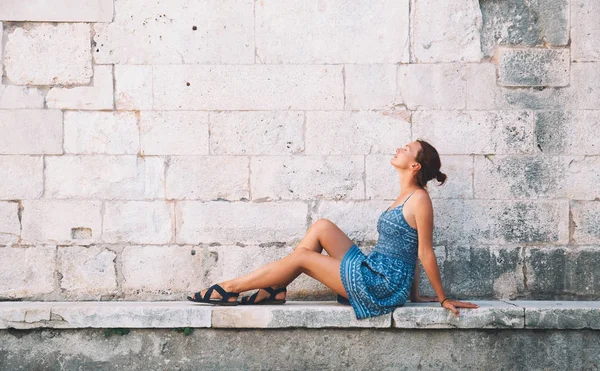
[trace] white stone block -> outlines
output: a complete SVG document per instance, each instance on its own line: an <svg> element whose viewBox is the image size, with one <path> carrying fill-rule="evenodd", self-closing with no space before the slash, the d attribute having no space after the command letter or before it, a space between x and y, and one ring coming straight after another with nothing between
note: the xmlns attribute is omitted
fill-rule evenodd
<svg viewBox="0 0 600 371"><path fill-rule="evenodd" d="M152 78L152 66L126 65L115 65L115 102L117 110L151 110L153 105Z"/></svg>
<svg viewBox="0 0 600 371"><path fill-rule="evenodd" d="M407 108L411 110L432 109L465 109L467 89L464 65L453 63L441 63L439 64L404 64L398 65L397 76L397 91L396 104L405 104Z"/></svg>
<svg viewBox="0 0 600 371"><path fill-rule="evenodd" d="M410 112L404 109L394 111L370 112L365 111L353 112L342 111L332 112L316 111L306 112L306 130L305 134L306 146L305 154L310 155L317 155L334 154L339 155L358 154L387 153L394 156L396 148L402 147L410 141Z"/></svg>
<svg viewBox="0 0 600 371"><path fill-rule="evenodd" d="M360 155L348 155L318 156L257 156L252 158L250 166L251 172L251 194L253 199L260 199L279 200L286 199L293 200L320 199L364 199L364 184L363 180L364 168L364 157Z"/></svg>
<svg viewBox="0 0 600 371"><path fill-rule="evenodd" d="M4 52L4 61L7 78L13 83L19 85L69 85L88 84L92 75L92 68L90 48L90 26L86 24L33 24L26 27L16 27L12 30L7 32L7 40Z"/></svg>
<svg viewBox="0 0 600 371"><path fill-rule="evenodd" d="M154 109L159 110L315 110L320 109L339 110L343 109L343 86L342 65L222 65L206 66L183 65L179 66L153 66Z"/></svg>
<svg viewBox="0 0 600 371"><path fill-rule="evenodd" d="M481 11L478 0L462 0L451 2L440 2L433 0L421 0L413 3L412 17L412 30L414 50L414 58L416 62L423 63L456 62L479 62L483 56L481 45L480 35L483 23Z"/></svg>
<svg viewBox="0 0 600 371"><path fill-rule="evenodd" d="M30 298L45 294L51 293L54 289L54 276L56 265L55 254L56 246L36 246L34 247L14 247L0 248L0 299L7 299Z"/></svg>
<svg viewBox="0 0 600 371"><path fill-rule="evenodd" d="M203 280L203 275L207 267L202 254L192 255L192 250L197 251L198 246L184 246L169 245L165 246L126 246L121 255L121 261L123 276L122 289L127 298L172 298L176 300L186 300L185 297L201 290L200 285Z"/></svg>
<svg viewBox="0 0 600 371"><path fill-rule="evenodd" d="M10 245L18 242L20 234L20 223L18 213L19 204L16 202L0 202L0 245Z"/></svg>
<svg viewBox="0 0 600 371"><path fill-rule="evenodd" d="M392 201L379 200L356 202L331 201L325 200L318 203L317 207L311 211L310 218L313 224L319 219L324 218L329 220L338 226L349 238L357 243L362 242L369 243L374 245L378 239L377 224L378 220L384 212L392 203Z"/></svg>
<svg viewBox="0 0 600 371"><path fill-rule="evenodd" d="M2 7L0 7L0 19L8 21L27 21L68 22L110 22L113 17L113 0L54 0L50 1L44 0L2 0Z"/></svg>
<svg viewBox="0 0 600 371"><path fill-rule="evenodd" d="M63 116L62 112L58 110L0 110L0 150L0 154L63 154L62 144L63 130L62 124Z"/></svg>
<svg viewBox="0 0 600 371"><path fill-rule="evenodd" d="M215 202L181 201L176 204L177 243L188 243L192 244L218 242L222 244L232 244L238 242L249 244L253 243L294 241L302 238L306 232L307 227L306 222L308 208L305 203L297 202L273 202L265 203L229 202Z"/></svg>
<svg viewBox="0 0 600 371"><path fill-rule="evenodd" d="M600 110L539 110L535 112L535 133L536 147L545 154L550 155L600 155L600 114Z"/></svg>
<svg viewBox="0 0 600 371"><path fill-rule="evenodd" d="M349 64L344 66L345 86L345 104L344 108L348 110L375 109L383 109L393 107L396 93L396 79L397 65L391 64Z"/></svg>
<svg viewBox="0 0 600 371"><path fill-rule="evenodd" d="M65 111L64 116L64 147L65 153L74 154L137 154L139 150L139 135L136 115L131 112L98 112L76 111Z"/></svg>
<svg viewBox="0 0 600 371"><path fill-rule="evenodd" d="M305 116L302 112L289 111L253 112L223 111L225 112L211 112L209 121L210 135L210 153L218 155L275 155L294 154L304 151L304 141L303 132Z"/></svg>
<svg viewBox="0 0 600 371"><path fill-rule="evenodd" d="M158 1L131 0L115 2L115 21L108 24L96 24L94 40L96 44L94 51L94 60L100 64L146 64L150 65L169 64L251 64L255 62L254 53L254 2L250 0L218 0L196 1L184 0Z"/></svg>
<svg viewBox="0 0 600 371"><path fill-rule="evenodd" d="M58 157L46 157L45 182L46 196L54 198L89 198L112 199L139 199L164 197L164 163L162 159L153 157L140 157L129 155L118 156L114 155L90 155L84 156L67 155Z"/></svg>
<svg viewBox="0 0 600 371"><path fill-rule="evenodd" d="M171 199L186 199L207 200L221 199L232 200L249 199L249 158L240 156L172 156L170 160L166 176L166 198Z"/></svg>
<svg viewBox="0 0 600 371"><path fill-rule="evenodd" d="M156 112L152 111L144 111L140 113L140 130L141 150L143 155L209 155L208 113L204 112L184 111L171 112L161 111Z"/></svg>
<svg viewBox="0 0 600 371"><path fill-rule="evenodd" d="M441 329L472 328L493 328L524 329L525 319L523 313L523 309L511 304L500 301L495 301L479 300L475 301L469 300L460 300L470 302L478 305L478 308L458 308L459 316L457 316L451 311L439 305L439 303L408 303L394 310L393 315L393 327L400 328L418 328Z"/></svg>
<svg viewBox="0 0 600 371"><path fill-rule="evenodd" d="M116 274L114 262L117 254L100 246L89 246L91 247L80 246L58 247L59 271L61 276L60 287L68 298L73 298L79 300L99 299L103 295L115 294L117 290Z"/></svg>
<svg viewBox="0 0 600 371"><path fill-rule="evenodd" d="M378 2L343 0L324 2L308 2L297 0L284 2L256 2L256 39L257 61L270 64L289 63L314 64L321 63L387 63L408 62L409 50L409 0L387 0Z"/></svg>
<svg viewBox="0 0 600 371"><path fill-rule="evenodd" d="M44 107L44 96L38 89L29 87L10 85L0 85L0 109L29 109L38 108L40 109Z"/></svg>
<svg viewBox="0 0 600 371"><path fill-rule="evenodd" d="M21 202L23 206L22 219L22 239L24 244L33 243L52 243L69 245L74 244L86 244L99 242L101 233L101 201L44 200L25 200Z"/></svg>
<svg viewBox="0 0 600 371"><path fill-rule="evenodd" d="M597 21L600 19L600 3L588 0L571 0L570 8L571 12L571 26L570 30L571 50L571 59L576 62L593 61L600 61L600 22Z"/></svg>
<svg viewBox="0 0 600 371"><path fill-rule="evenodd" d="M103 232L102 237L103 241L110 243L121 243L125 242L132 243L157 244L163 244L171 242L173 237L173 221L174 215L173 204L163 201L132 201L126 202L106 201L103 219Z"/></svg>
<svg viewBox="0 0 600 371"><path fill-rule="evenodd" d="M0 191L0 199L8 200L21 199L33 199L41 197L43 193L43 160L42 156L21 156L5 155L0 157Z"/></svg>
<svg viewBox="0 0 600 371"><path fill-rule="evenodd" d="M52 88L48 93L46 97L46 103L48 108L70 109L93 110L113 109L114 107L112 66L95 66L92 86L77 87L71 88Z"/></svg>
<svg viewBox="0 0 600 371"><path fill-rule="evenodd" d="M533 153L534 127L533 114L529 111L419 111L412 113L413 139L424 139L434 146L440 154L522 154Z"/></svg>
<svg viewBox="0 0 600 371"><path fill-rule="evenodd" d="M284 305L271 305L232 307L215 307L212 312L212 328L279 328L296 327L309 328L350 327L373 328L385 328L391 326L391 314L387 314L358 320L352 308L337 303L318 301L300 301L296 302L288 302Z"/></svg>

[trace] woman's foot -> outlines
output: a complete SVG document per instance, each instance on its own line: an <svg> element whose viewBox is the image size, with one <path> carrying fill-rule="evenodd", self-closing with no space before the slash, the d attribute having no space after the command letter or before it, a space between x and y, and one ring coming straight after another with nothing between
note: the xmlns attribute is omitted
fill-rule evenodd
<svg viewBox="0 0 600 371"><path fill-rule="evenodd" d="M256 293L251 296L257 295L256 296L252 304L257 304L262 301L270 298L272 294L264 289L259 289ZM282 292L277 292L272 300L283 301L285 300L287 293L286 291L282 291L279 287L275 286L271 287L271 289L276 291L280 291ZM242 297L242 304L248 303L248 302L252 296Z"/></svg>
<svg viewBox="0 0 600 371"><path fill-rule="evenodd" d="M217 291L219 290L213 290L209 298L210 299L214 299L216 300L221 299L224 297ZM225 291L230 292L232 291L232 288L227 285L228 284L222 283L218 283L218 285L222 287ZM230 296L227 300L227 302L233 302L237 300L237 296ZM208 288L201 291L200 292L200 297L203 298L208 290ZM192 294L191 297L194 298L196 297L195 294Z"/></svg>

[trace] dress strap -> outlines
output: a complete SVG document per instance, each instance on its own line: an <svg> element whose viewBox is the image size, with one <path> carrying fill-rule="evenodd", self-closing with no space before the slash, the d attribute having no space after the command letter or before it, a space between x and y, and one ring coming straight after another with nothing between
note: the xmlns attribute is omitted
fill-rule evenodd
<svg viewBox="0 0 600 371"><path fill-rule="evenodd" d="M402 204L403 206L404 204L412 195L416 190L414 190L405 200Z"/></svg>

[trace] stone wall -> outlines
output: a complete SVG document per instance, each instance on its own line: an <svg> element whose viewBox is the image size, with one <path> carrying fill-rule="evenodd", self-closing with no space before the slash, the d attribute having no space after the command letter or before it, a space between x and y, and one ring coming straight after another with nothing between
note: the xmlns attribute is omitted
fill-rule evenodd
<svg viewBox="0 0 600 371"><path fill-rule="evenodd" d="M600 44L600 6L595 0L556 0L529 2L520 0L398 1L231 1L63 0L39 1L3 0L0 9L0 54L2 69L0 104L0 299L51 300L180 300L190 292L253 270L290 252L315 220L327 217L367 251L377 242L376 219L399 195L397 173L389 163L396 148L421 137L438 148L448 181L444 186L429 185L435 212L434 244L447 295L459 298L600 299ZM333 298L331 290L304 275L289 287L289 298ZM422 292L434 294L421 267Z"/></svg>

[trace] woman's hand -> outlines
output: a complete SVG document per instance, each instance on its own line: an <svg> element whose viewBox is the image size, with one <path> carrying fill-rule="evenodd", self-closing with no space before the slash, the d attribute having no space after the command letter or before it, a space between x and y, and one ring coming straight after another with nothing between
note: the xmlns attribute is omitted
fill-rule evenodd
<svg viewBox="0 0 600 371"><path fill-rule="evenodd" d="M439 302L438 297L436 296L422 296L418 295L415 297L411 297L411 302Z"/></svg>
<svg viewBox="0 0 600 371"><path fill-rule="evenodd" d="M464 302L448 299L443 302L442 306L454 312L457 317L459 314L458 310L456 308L476 308L480 307L476 304L468 302Z"/></svg>

